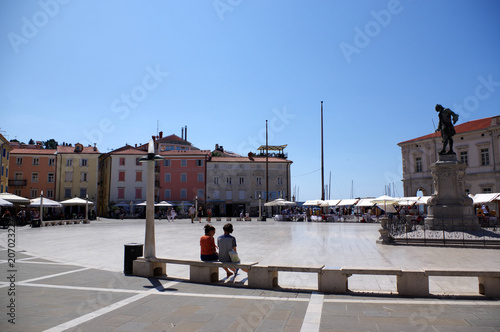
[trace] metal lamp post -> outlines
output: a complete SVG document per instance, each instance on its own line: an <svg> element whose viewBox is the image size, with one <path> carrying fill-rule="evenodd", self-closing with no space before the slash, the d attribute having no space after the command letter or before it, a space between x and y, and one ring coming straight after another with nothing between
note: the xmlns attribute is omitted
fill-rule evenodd
<svg viewBox="0 0 500 332"><path fill-rule="evenodd" d="M198 213L198 197L196 194L195 199L195 219Z"/></svg>
<svg viewBox="0 0 500 332"><path fill-rule="evenodd" d="M259 194L259 221L262 221L262 217L261 204L261 194Z"/></svg>
<svg viewBox="0 0 500 332"><path fill-rule="evenodd" d="M151 138L148 145L148 152L147 156L139 158L139 162L143 162L147 163L147 180L146 215L145 243L144 254L145 259L155 258L155 239L154 216L154 166L156 160L160 160L164 159L159 155L155 155L154 150L154 142Z"/></svg>
<svg viewBox="0 0 500 332"><path fill-rule="evenodd" d="M41 191L40 202L40 222L41 224L39 225L43 225L43 191Z"/></svg>
<svg viewBox="0 0 500 332"><path fill-rule="evenodd" d="M85 217L85 221L88 222L88 194L86 194L86 208L85 213L86 211Z"/></svg>

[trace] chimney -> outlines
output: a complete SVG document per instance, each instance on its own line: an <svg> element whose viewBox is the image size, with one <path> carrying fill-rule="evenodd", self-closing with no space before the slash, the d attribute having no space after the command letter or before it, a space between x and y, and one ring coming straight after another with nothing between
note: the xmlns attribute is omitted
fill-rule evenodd
<svg viewBox="0 0 500 332"><path fill-rule="evenodd" d="M184 140L187 141L187 124L185 127L185 135Z"/></svg>
<svg viewBox="0 0 500 332"><path fill-rule="evenodd" d="M163 133L161 130L159 133L159 137L160 139L163 138Z"/></svg>
<svg viewBox="0 0 500 332"><path fill-rule="evenodd" d="M96 144L95 142L94 144L93 151L97 151Z"/></svg>
<svg viewBox="0 0 500 332"><path fill-rule="evenodd" d="M181 127L181 139L184 140L184 129L185 128Z"/></svg>

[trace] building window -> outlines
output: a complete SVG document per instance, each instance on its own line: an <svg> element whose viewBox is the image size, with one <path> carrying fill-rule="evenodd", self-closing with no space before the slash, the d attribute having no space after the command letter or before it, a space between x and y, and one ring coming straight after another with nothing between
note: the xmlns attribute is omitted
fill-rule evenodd
<svg viewBox="0 0 500 332"><path fill-rule="evenodd" d="M468 152L466 151L461 151L460 154L460 161L466 165L468 165Z"/></svg>
<svg viewBox="0 0 500 332"><path fill-rule="evenodd" d="M198 189L197 192L198 199L202 199L204 196L204 190L202 189Z"/></svg>
<svg viewBox="0 0 500 332"><path fill-rule="evenodd" d="M181 189L180 192L180 198L182 199L186 199L187 197L187 189Z"/></svg>
<svg viewBox="0 0 500 332"><path fill-rule="evenodd" d="M239 177L239 183L240 185L244 185L245 183L245 178L243 177Z"/></svg>
<svg viewBox="0 0 500 332"><path fill-rule="evenodd" d="M53 158L49 158L48 161L48 165L50 166L54 166L55 164L55 159Z"/></svg>
<svg viewBox="0 0 500 332"><path fill-rule="evenodd" d="M80 188L80 195L79 197L83 199L86 198L87 194L87 189L85 188Z"/></svg>
<svg viewBox="0 0 500 332"><path fill-rule="evenodd" d="M50 183L54 183L54 173L48 173L48 178L47 182Z"/></svg>
<svg viewBox="0 0 500 332"><path fill-rule="evenodd" d="M80 166L85 167L89 166L88 165L88 159L81 159L80 162Z"/></svg>
<svg viewBox="0 0 500 332"><path fill-rule="evenodd" d="M415 172L421 172L423 171L422 166L422 158L420 157L416 157L415 160Z"/></svg>
<svg viewBox="0 0 500 332"><path fill-rule="evenodd" d="M48 198L52 198L54 197L54 193L52 189L49 189L45 192L47 193L46 196Z"/></svg>
<svg viewBox="0 0 500 332"><path fill-rule="evenodd" d="M226 180L226 184L231 185L232 183L231 177L227 177Z"/></svg>
<svg viewBox="0 0 500 332"><path fill-rule="evenodd" d="M196 165L200 167L200 166L204 166L203 165L204 160L197 160L196 163Z"/></svg>
<svg viewBox="0 0 500 332"><path fill-rule="evenodd" d="M125 173L124 171L120 171L119 173L119 177L118 181L125 181Z"/></svg>
<svg viewBox="0 0 500 332"><path fill-rule="evenodd" d="M181 173L181 176L180 181L183 182L187 182L187 174L185 173Z"/></svg>
<svg viewBox="0 0 500 332"><path fill-rule="evenodd" d="M72 159L67 159L66 161L66 165L67 167L71 167L72 165Z"/></svg>
<svg viewBox="0 0 500 332"><path fill-rule="evenodd" d="M245 198L245 191L241 190L240 190L238 194L239 194L239 200L244 200Z"/></svg>
<svg viewBox="0 0 500 332"><path fill-rule="evenodd" d="M125 197L125 188L118 188L118 199L124 199Z"/></svg>
<svg viewBox="0 0 500 332"><path fill-rule="evenodd" d="M164 192L164 198L166 199L170 199L171 197L171 190L169 189L165 189Z"/></svg>
<svg viewBox="0 0 500 332"><path fill-rule="evenodd" d="M135 188L135 199L142 199L142 188Z"/></svg>
<svg viewBox="0 0 500 332"><path fill-rule="evenodd" d="M486 187L482 189L482 192L485 193L492 193L492 188L490 187Z"/></svg>
<svg viewBox="0 0 500 332"><path fill-rule="evenodd" d="M213 193L213 197L214 195L213 199L217 200L220 199L220 191L218 190L214 190Z"/></svg>
<svg viewBox="0 0 500 332"><path fill-rule="evenodd" d="M171 182L171 174L169 173L165 173L165 182Z"/></svg>
<svg viewBox="0 0 500 332"><path fill-rule="evenodd" d="M125 158L120 158L119 161L119 165L121 166L125 166Z"/></svg>
<svg viewBox="0 0 500 332"><path fill-rule="evenodd" d="M38 183L38 173L34 172L36 173L32 173L32 178L31 182L34 183Z"/></svg>
<svg viewBox="0 0 500 332"><path fill-rule="evenodd" d="M39 165L39 158L33 158L33 165Z"/></svg>
<svg viewBox="0 0 500 332"><path fill-rule="evenodd" d="M72 191L71 188L65 188L65 192L64 194L65 198L71 198Z"/></svg>
<svg viewBox="0 0 500 332"><path fill-rule="evenodd" d="M226 200L232 200L232 191L226 191Z"/></svg>
<svg viewBox="0 0 500 332"><path fill-rule="evenodd" d="M262 178L261 177L257 177L256 180L256 185L262 185Z"/></svg>
<svg viewBox="0 0 500 332"><path fill-rule="evenodd" d="M80 177L80 182L87 182L88 180L88 173L84 172L81 172Z"/></svg>
<svg viewBox="0 0 500 332"><path fill-rule="evenodd" d="M213 180L214 180L214 184L217 185L219 184L219 178L218 177L214 177Z"/></svg>
<svg viewBox="0 0 500 332"><path fill-rule="evenodd" d="M283 178L282 177L278 177L277 180L278 185L283 185Z"/></svg>
<svg viewBox="0 0 500 332"><path fill-rule="evenodd" d="M181 160L181 167L187 167L187 160L183 159L185 160Z"/></svg>
<svg viewBox="0 0 500 332"><path fill-rule="evenodd" d="M142 182L142 171L136 171L136 177L135 181L138 182Z"/></svg>
<svg viewBox="0 0 500 332"><path fill-rule="evenodd" d="M197 177L197 181L200 182L204 182L204 174L202 173L198 173Z"/></svg>
<svg viewBox="0 0 500 332"><path fill-rule="evenodd" d="M256 191L255 194L255 198L258 199L260 198L261 199L263 198L263 194L262 191Z"/></svg>
<svg viewBox="0 0 500 332"><path fill-rule="evenodd" d="M164 162L164 166L166 167L170 167L171 165L171 161L170 160L166 160L165 158Z"/></svg>
<svg viewBox="0 0 500 332"><path fill-rule="evenodd" d="M65 172L65 182L72 182L73 180L73 173L71 172Z"/></svg>
<svg viewBox="0 0 500 332"><path fill-rule="evenodd" d="M21 157L17 157L16 160L16 165L22 165L23 163L23 158Z"/></svg>
<svg viewBox="0 0 500 332"><path fill-rule="evenodd" d="M490 164L489 161L489 149L487 148L485 148L480 150L481 156L481 164L482 166L486 166Z"/></svg>
<svg viewBox="0 0 500 332"><path fill-rule="evenodd" d="M139 161L140 159L140 158L136 158L136 166L140 166L143 164Z"/></svg>
<svg viewBox="0 0 500 332"><path fill-rule="evenodd" d="M35 198L38 197L38 190L36 189L31 189L30 193L31 197L31 198Z"/></svg>
<svg viewBox="0 0 500 332"><path fill-rule="evenodd" d="M20 189L15 189L14 192L15 195L20 196L22 195L20 194L22 194Z"/></svg>

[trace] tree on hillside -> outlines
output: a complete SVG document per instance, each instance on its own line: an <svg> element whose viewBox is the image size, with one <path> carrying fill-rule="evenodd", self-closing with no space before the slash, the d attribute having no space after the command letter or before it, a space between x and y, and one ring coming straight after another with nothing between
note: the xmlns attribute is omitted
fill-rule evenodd
<svg viewBox="0 0 500 332"><path fill-rule="evenodd" d="M45 149L57 149L58 143L55 139L50 139L44 142L43 142Z"/></svg>

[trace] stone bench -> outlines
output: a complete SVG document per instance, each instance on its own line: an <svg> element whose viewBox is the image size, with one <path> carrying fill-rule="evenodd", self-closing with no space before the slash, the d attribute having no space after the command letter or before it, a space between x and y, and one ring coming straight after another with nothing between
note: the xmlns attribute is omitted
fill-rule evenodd
<svg viewBox="0 0 500 332"><path fill-rule="evenodd" d="M253 266L251 270L249 270L248 275L248 285L253 288L272 289L278 287L278 271L284 272L311 273L320 273L325 265L311 266Z"/></svg>
<svg viewBox="0 0 500 332"><path fill-rule="evenodd" d="M478 283L479 293L488 297L500 297L500 270L485 270L463 269L450 269L428 268L424 268L425 277L420 277L417 282L427 279L428 284L428 277L431 276L459 277L478 277Z"/></svg>
<svg viewBox="0 0 500 332"><path fill-rule="evenodd" d="M206 261L158 258L152 258L149 261L142 257L133 261L133 274L137 276L150 277L157 275L167 275L166 264L190 265L190 281L198 283L210 283L219 281L219 268L227 268L251 270L259 262L243 263L222 262L216 261Z"/></svg>

